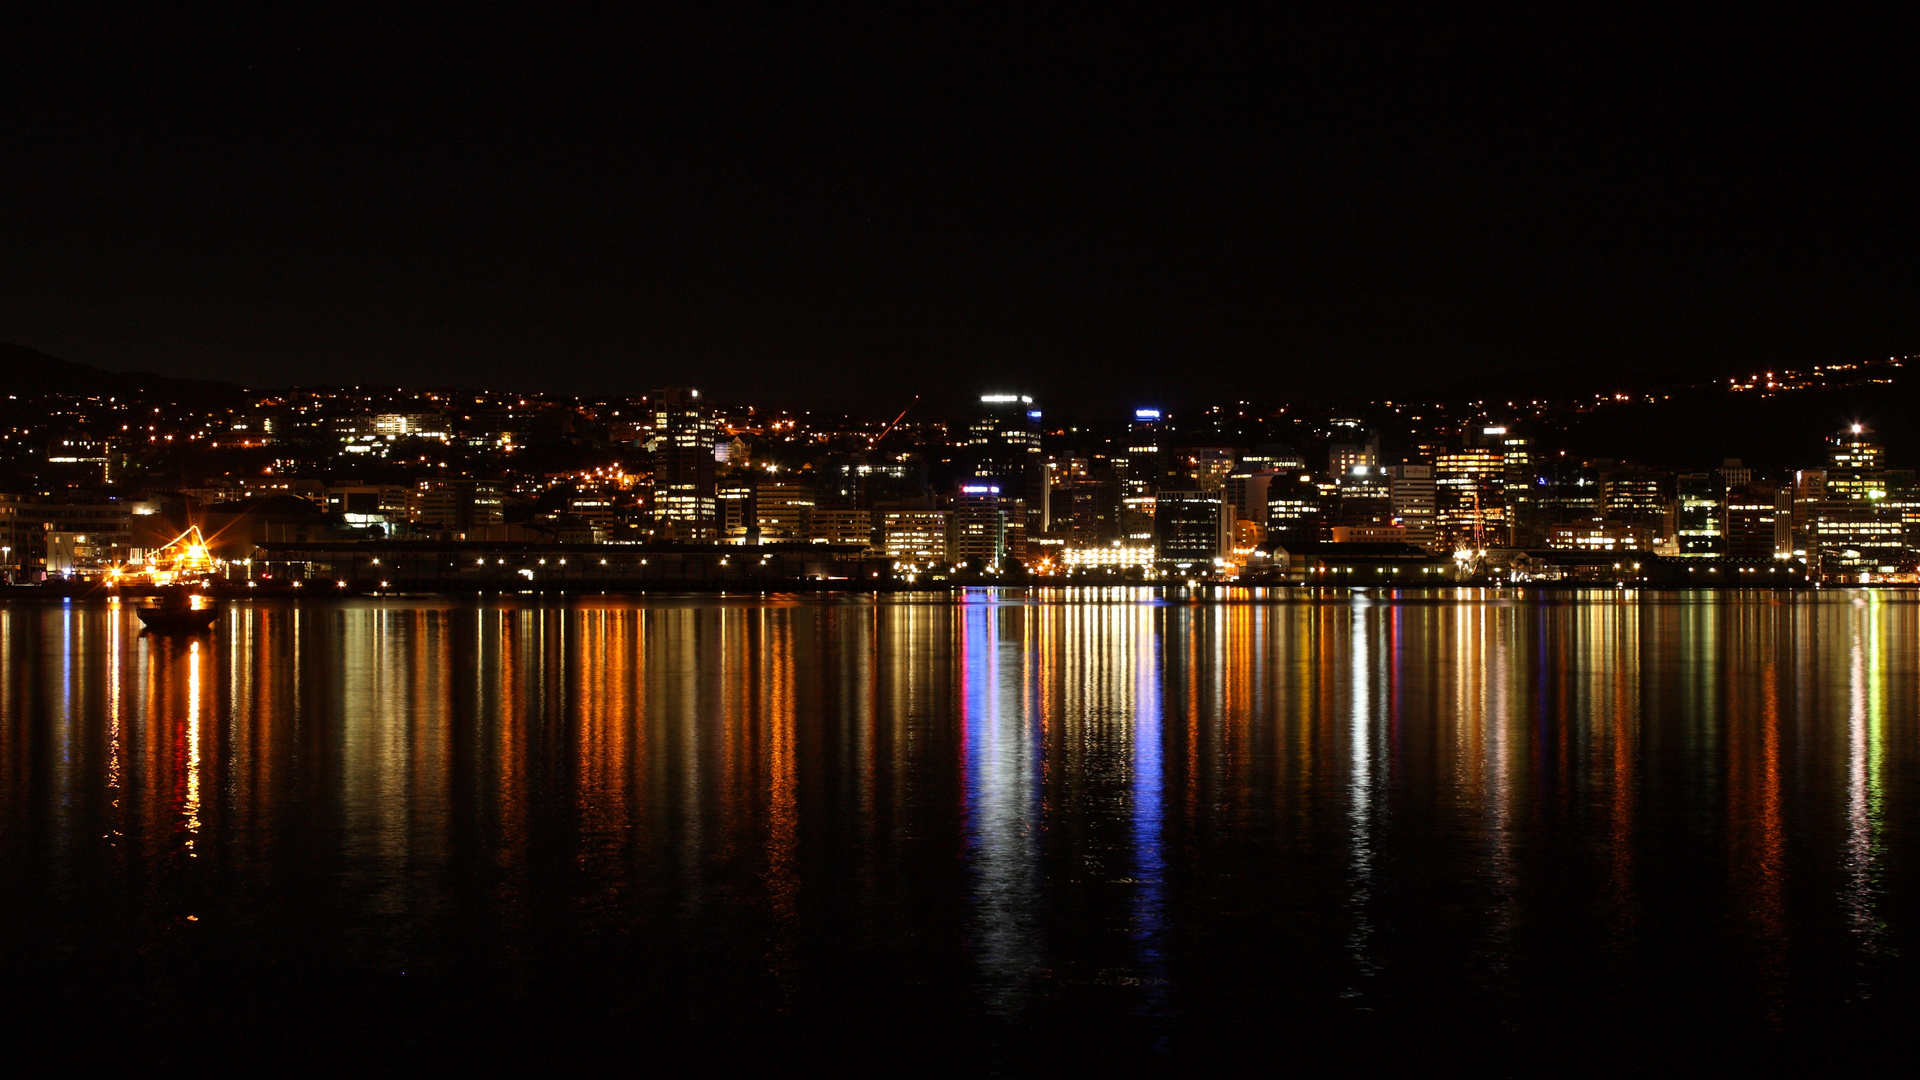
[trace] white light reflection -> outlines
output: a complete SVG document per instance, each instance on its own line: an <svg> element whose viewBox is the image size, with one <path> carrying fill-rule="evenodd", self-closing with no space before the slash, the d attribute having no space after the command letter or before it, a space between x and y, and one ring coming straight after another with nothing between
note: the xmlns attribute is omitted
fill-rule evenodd
<svg viewBox="0 0 1920 1080"><path fill-rule="evenodd" d="M1373 814L1375 802L1371 694L1372 659L1368 634L1369 610L1364 597L1357 596L1349 608L1349 691L1351 703L1348 731L1350 763L1348 832L1350 849L1350 892L1348 906L1353 922L1348 944L1355 962L1356 980L1342 992L1345 998L1358 998L1365 992L1359 984L1376 974L1379 966L1368 956L1374 929L1369 912L1374 886Z"/></svg>
<svg viewBox="0 0 1920 1080"><path fill-rule="evenodd" d="M1843 900L1852 929L1866 955L1879 952L1880 927L1874 910L1875 844L1879 814L1878 689L1879 684L1876 609L1863 603L1853 609L1855 616L1850 639L1847 814L1848 818L1845 864L1847 883ZM1864 636L1861 623L1863 618L1868 623Z"/></svg>
<svg viewBox="0 0 1920 1080"><path fill-rule="evenodd" d="M974 602L962 606L962 712L967 808L966 836L972 881L973 940L990 1011L1003 1017L1019 1013L1028 999L1030 974L1041 966L1039 936L1040 880L1038 831L1041 762L1036 726L1027 710L1022 666L1017 661L1002 668L997 629L1005 609L998 604Z"/></svg>

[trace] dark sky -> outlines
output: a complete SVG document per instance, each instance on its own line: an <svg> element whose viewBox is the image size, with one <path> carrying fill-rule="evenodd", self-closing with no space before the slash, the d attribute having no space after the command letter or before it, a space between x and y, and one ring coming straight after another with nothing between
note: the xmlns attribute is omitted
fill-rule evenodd
<svg viewBox="0 0 1920 1080"><path fill-rule="evenodd" d="M270 385L332 381L482 384L598 393L691 383L727 400L891 412L917 391L935 400L1016 384L1073 409L1250 397L1369 396L1517 368L1615 365L1701 371L1915 351L1920 325L1914 147L1920 128L1910 40L1858 24L1597 26L1459 21L1440 9L1382 24L960 21L917 10L916 22L742 14L689 24L591 15L552 23L477 17L200 23L96 14L57 25L12 24L0 81L6 146L0 192L0 337L79 362Z"/></svg>

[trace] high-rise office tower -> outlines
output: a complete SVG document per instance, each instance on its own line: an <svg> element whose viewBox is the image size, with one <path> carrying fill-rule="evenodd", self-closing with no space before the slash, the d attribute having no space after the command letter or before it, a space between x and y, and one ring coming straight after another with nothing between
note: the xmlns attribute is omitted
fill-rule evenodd
<svg viewBox="0 0 1920 1080"><path fill-rule="evenodd" d="M680 540L704 541L714 539L719 528L716 486L715 422L696 389L672 388L649 395L651 431L648 441L654 472L652 499L655 516Z"/></svg>
<svg viewBox="0 0 1920 1080"><path fill-rule="evenodd" d="M1231 534L1223 523L1223 503L1218 493L1191 488L1162 488L1156 495L1154 527L1157 565L1169 572L1187 574L1213 572L1215 560L1229 553Z"/></svg>
<svg viewBox="0 0 1920 1080"><path fill-rule="evenodd" d="M1826 481L1826 499L1840 501L1862 501L1883 499L1886 495L1884 448L1872 439L1872 433L1861 424L1852 424L1850 429L1830 438L1830 458Z"/></svg>
<svg viewBox="0 0 1920 1080"><path fill-rule="evenodd" d="M993 393L980 396L977 414L968 426L968 450L975 474L995 481L1010 512L1032 514L1034 528L1040 528L1046 497L1046 479L1041 451L1041 413L1030 396L1010 393Z"/></svg>
<svg viewBox="0 0 1920 1080"><path fill-rule="evenodd" d="M1505 463L1500 451L1485 447L1469 447L1439 455L1433 464L1436 495L1436 526L1443 542L1461 546L1504 546L1508 541L1504 493Z"/></svg>
<svg viewBox="0 0 1920 1080"><path fill-rule="evenodd" d="M1748 484L1728 490L1725 506L1726 555L1744 558L1784 558L1791 550L1792 493L1790 488Z"/></svg>
<svg viewBox="0 0 1920 1080"><path fill-rule="evenodd" d="M1323 539L1326 527L1323 501L1318 488L1304 472L1276 478L1268 486L1267 537L1270 542L1316 542Z"/></svg>
<svg viewBox="0 0 1920 1080"><path fill-rule="evenodd" d="M1007 554L1006 514L1003 508L1002 490L992 477L979 477L962 483L952 500L948 529L948 561L955 563L976 560L987 569L997 570Z"/></svg>
<svg viewBox="0 0 1920 1080"><path fill-rule="evenodd" d="M1337 495L1338 503L1335 524L1350 527L1373 528L1392 526L1390 482L1384 471L1377 466L1353 465L1339 478Z"/></svg>
<svg viewBox="0 0 1920 1080"><path fill-rule="evenodd" d="M1432 465L1402 464L1386 467L1392 520L1407 532L1406 542L1428 547L1436 544L1436 496Z"/></svg>
<svg viewBox="0 0 1920 1080"><path fill-rule="evenodd" d="M1716 472L1689 472L1676 476L1676 533L1681 555L1718 555L1724 552L1726 545L1725 490Z"/></svg>
<svg viewBox="0 0 1920 1080"><path fill-rule="evenodd" d="M1141 408L1135 410L1124 453L1124 468L1121 475L1121 533L1124 538L1145 541L1153 537L1154 497L1164 474L1163 415L1159 409Z"/></svg>

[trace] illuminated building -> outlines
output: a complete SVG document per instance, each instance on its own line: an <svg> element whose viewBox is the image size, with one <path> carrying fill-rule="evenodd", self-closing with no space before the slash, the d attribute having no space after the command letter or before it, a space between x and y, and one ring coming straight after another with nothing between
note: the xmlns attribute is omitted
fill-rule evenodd
<svg viewBox="0 0 1920 1080"><path fill-rule="evenodd" d="M1818 549L1822 571L1892 567L1903 560L1904 523L1897 514L1887 512L1879 500L1829 500L1816 504L1811 511L1807 528L1810 547Z"/></svg>
<svg viewBox="0 0 1920 1080"><path fill-rule="evenodd" d="M1360 420L1336 419L1330 422L1335 434L1329 444L1329 475L1344 476L1357 466L1371 468L1378 466L1380 457L1378 434L1364 427Z"/></svg>
<svg viewBox="0 0 1920 1080"><path fill-rule="evenodd" d="M1071 569L1150 569L1154 562L1155 550L1151 545L1124 544L1118 541L1109 543L1067 547L1061 553L1062 561Z"/></svg>
<svg viewBox="0 0 1920 1080"><path fill-rule="evenodd" d="M1352 527L1392 527L1392 504L1389 478L1380 467L1356 464L1349 466L1347 472L1338 478L1337 508L1334 518L1335 524Z"/></svg>
<svg viewBox="0 0 1920 1080"><path fill-rule="evenodd" d="M1725 507L1726 554L1731 557L1752 559L1782 557L1791 552L1791 490L1761 485L1746 484L1728 491Z"/></svg>
<svg viewBox="0 0 1920 1080"><path fill-rule="evenodd" d="M1282 474L1272 470L1262 470L1257 472L1237 472L1228 476L1223 483L1223 496L1234 514L1235 520L1263 523L1267 520L1267 497L1270 486Z"/></svg>
<svg viewBox="0 0 1920 1080"><path fill-rule="evenodd" d="M45 569L47 574L65 577L92 576L100 569L128 561L132 542L132 512L129 503L110 496L72 494L48 498L40 506L40 515L45 531Z"/></svg>
<svg viewBox="0 0 1920 1080"><path fill-rule="evenodd" d="M1708 472L1682 473L1676 477L1676 534L1681 555L1694 556L1715 555L1723 553L1725 546L1724 490L1717 474Z"/></svg>
<svg viewBox="0 0 1920 1080"><path fill-rule="evenodd" d="M1331 542L1344 544L1349 543L1393 543L1400 544L1406 542L1406 534L1404 529L1389 525L1369 526L1356 526L1336 525L1331 530Z"/></svg>
<svg viewBox="0 0 1920 1080"><path fill-rule="evenodd" d="M1157 565L1167 572L1184 574L1213 573L1217 561L1229 555L1231 543L1230 523L1225 520L1223 503L1218 494L1199 490L1162 488L1156 495L1154 534Z"/></svg>
<svg viewBox="0 0 1920 1080"><path fill-rule="evenodd" d="M997 569L1007 554L1006 515L1002 507L1001 487L984 476L962 484L952 500L947 537L947 561L958 564L974 559L989 569Z"/></svg>
<svg viewBox="0 0 1920 1080"><path fill-rule="evenodd" d="M817 502L816 489L809 483L789 479L760 478L755 485L754 503L754 521L764 539L785 538L804 538L808 536L809 522Z"/></svg>
<svg viewBox="0 0 1920 1080"><path fill-rule="evenodd" d="M900 563L916 566L929 566L946 561L950 512L942 510L891 510L880 513L880 528L886 557Z"/></svg>
<svg viewBox="0 0 1920 1080"><path fill-rule="evenodd" d="M1405 542L1431 548L1436 542L1436 492L1432 466L1408 463L1385 467L1389 491L1391 520L1405 530Z"/></svg>
<svg viewBox="0 0 1920 1080"><path fill-rule="evenodd" d="M359 528L377 527L384 534L392 524L407 521L407 488L400 485L341 484L328 486L323 493L327 512L341 514L346 525Z"/></svg>
<svg viewBox="0 0 1920 1080"><path fill-rule="evenodd" d="M39 512L38 500L34 495L0 494L0 581L9 584L32 583L40 581L45 573L45 528Z"/></svg>
<svg viewBox="0 0 1920 1080"><path fill-rule="evenodd" d="M1887 494L1882 502L1883 512L1899 518L1903 524L1903 541L1910 546L1920 546L1920 487L1913 470L1886 470Z"/></svg>
<svg viewBox="0 0 1920 1080"><path fill-rule="evenodd" d="M1120 501L1121 482L1109 469L1090 477L1073 481L1061 494L1062 501L1067 503L1069 530L1074 542L1081 544L1107 543L1120 537L1121 506Z"/></svg>
<svg viewBox="0 0 1920 1080"><path fill-rule="evenodd" d="M872 514L865 510L839 509L815 509L811 513L807 528L807 539L836 544L855 544L867 546L872 545Z"/></svg>
<svg viewBox="0 0 1920 1080"><path fill-rule="evenodd" d="M1846 501L1864 501L1884 498L1886 494L1884 448L1871 439L1871 432L1859 424L1853 424L1849 430L1829 438L1831 446L1826 481L1825 499Z"/></svg>
<svg viewBox="0 0 1920 1080"><path fill-rule="evenodd" d="M1441 454L1433 464L1436 501L1436 528L1443 542L1462 546L1485 547L1504 546L1507 540L1504 495L1505 462L1500 451L1482 447L1471 447Z"/></svg>
<svg viewBox="0 0 1920 1080"><path fill-rule="evenodd" d="M1537 521L1533 443L1531 437L1514 432L1504 426L1491 426L1483 429L1483 436L1499 449L1503 467L1503 494L1506 517L1517 543L1519 538L1534 536Z"/></svg>
<svg viewBox="0 0 1920 1080"><path fill-rule="evenodd" d="M1272 570L1279 579L1294 584L1347 586L1436 584L1453 581L1454 569L1450 561L1414 544L1394 543L1296 541L1289 543L1270 541L1266 545Z"/></svg>
<svg viewBox="0 0 1920 1080"><path fill-rule="evenodd" d="M1262 444L1249 451L1242 452L1238 457L1238 469L1244 472L1258 472L1280 470L1303 470L1307 468L1305 460L1293 447L1280 444Z"/></svg>
<svg viewBox="0 0 1920 1080"><path fill-rule="evenodd" d="M673 538L685 541L707 541L718 533L718 512L716 488L716 426L697 389L674 388L657 392L649 397L651 432L648 442L653 466L652 510Z"/></svg>
<svg viewBox="0 0 1920 1080"><path fill-rule="evenodd" d="M1325 515L1321 498L1307 473L1273 480L1268 487L1266 528L1270 542L1298 542L1322 540Z"/></svg>
<svg viewBox="0 0 1920 1080"><path fill-rule="evenodd" d="M450 441L452 437L451 425L447 416L437 413L381 413L370 417L371 433L390 442L408 438L433 440L443 442Z"/></svg>
<svg viewBox="0 0 1920 1080"><path fill-rule="evenodd" d="M1136 408L1128 437L1122 473L1122 502L1125 512L1145 515L1149 522L1143 523L1123 520L1123 533L1138 537L1143 530L1150 534L1153 495L1157 489L1164 471L1161 446L1163 415L1159 409Z"/></svg>
<svg viewBox="0 0 1920 1080"><path fill-rule="evenodd" d="M1220 492L1227 476L1232 473L1234 465L1234 451L1229 447L1191 447L1182 453L1183 463L1193 483L1200 491Z"/></svg>
<svg viewBox="0 0 1920 1080"><path fill-rule="evenodd" d="M1046 494L1046 480L1041 455L1041 413L1030 396L1006 393L984 394L979 400L979 413L969 426L967 444L975 474L993 480L1000 489L1010 513L1032 513L1038 526Z"/></svg>
<svg viewBox="0 0 1920 1080"><path fill-rule="evenodd" d="M722 535L730 537L745 537L755 522L755 498L757 487L757 480L749 476L733 476L717 482L716 489L717 511L717 526Z"/></svg>
<svg viewBox="0 0 1920 1080"><path fill-rule="evenodd" d="M1549 549L1563 551L1602 552L1625 551L1652 551L1656 540L1652 527L1641 523L1597 519L1584 522L1554 524L1546 527L1545 542Z"/></svg>
<svg viewBox="0 0 1920 1080"><path fill-rule="evenodd" d="M1662 535L1669 534L1668 519L1670 508L1667 479L1663 473L1636 467L1615 467L1599 472L1597 508L1608 519L1646 524Z"/></svg>
<svg viewBox="0 0 1920 1080"><path fill-rule="evenodd" d="M406 496L407 518L417 531L457 536L476 529L502 524L504 520L504 496L498 484L489 481L432 479L420 481Z"/></svg>

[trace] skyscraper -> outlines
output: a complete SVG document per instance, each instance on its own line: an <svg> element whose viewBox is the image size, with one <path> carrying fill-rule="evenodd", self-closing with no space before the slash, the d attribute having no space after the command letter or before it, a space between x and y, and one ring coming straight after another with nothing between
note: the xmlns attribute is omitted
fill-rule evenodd
<svg viewBox="0 0 1920 1080"><path fill-rule="evenodd" d="M1862 425L1855 423L1848 430L1830 438L1830 459L1826 480L1826 498L1835 501L1864 501L1885 498L1884 448L1872 438L1872 433Z"/></svg>
<svg viewBox="0 0 1920 1080"><path fill-rule="evenodd" d="M949 562L958 563L975 560L985 569L997 571L1007 554L1007 528L1001 488L989 477L980 477L962 484L953 499L948 531L947 557Z"/></svg>
<svg viewBox="0 0 1920 1080"><path fill-rule="evenodd" d="M657 392L649 397L650 433L647 443L654 464L653 503L655 518L679 540L709 541L717 536L717 510L715 439L716 428L710 411L701 401L697 389L673 388Z"/></svg>
<svg viewBox="0 0 1920 1080"><path fill-rule="evenodd" d="M1407 531L1406 541L1431 548L1436 543L1435 528L1436 514L1433 469L1431 465L1402 464L1385 467L1388 480L1392 520Z"/></svg>
<svg viewBox="0 0 1920 1080"><path fill-rule="evenodd" d="M1719 555L1726 549L1725 489L1716 472L1689 472L1676 477L1676 533L1681 555Z"/></svg>
<svg viewBox="0 0 1920 1080"><path fill-rule="evenodd" d="M1010 512L1032 515L1034 529L1040 528L1046 494L1046 479L1041 452L1041 413L1030 396L1010 393L982 394L977 415L968 427L968 449L976 475L994 480Z"/></svg>
<svg viewBox="0 0 1920 1080"><path fill-rule="evenodd" d="M1223 503L1218 493L1203 491L1196 488L1163 489L1157 493L1154 526L1157 565L1169 572L1183 574L1212 574L1216 560L1229 553L1231 539L1230 524L1223 524Z"/></svg>
<svg viewBox="0 0 1920 1080"><path fill-rule="evenodd" d="M1129 539L1146 540L1153 536L1154 498L1164 471L1163 448L1161 444L1163 416L1159 409L1140 408L1135 411L1125 450L1121 489L1121 535Z"/></svg>

